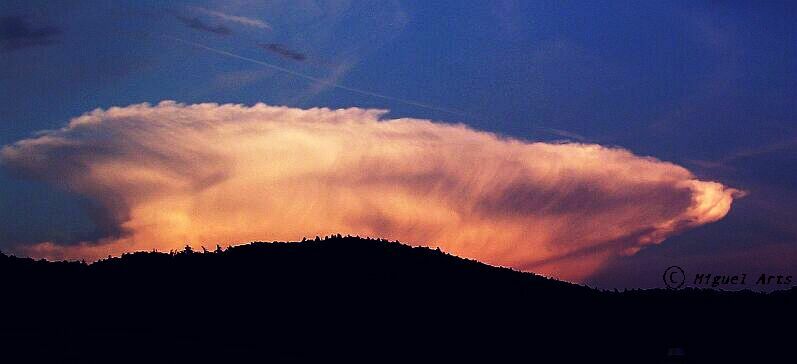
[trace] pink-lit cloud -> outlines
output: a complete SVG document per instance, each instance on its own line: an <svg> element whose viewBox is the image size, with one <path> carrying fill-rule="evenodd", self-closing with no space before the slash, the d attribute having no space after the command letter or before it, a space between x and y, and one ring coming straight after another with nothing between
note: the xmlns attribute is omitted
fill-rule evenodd
<svg viewBox="0 0 797 364"><path fill-rule="evenodd" d="M573 280L583 280L615 255L633 254L646 245L657 244L676 233L723 218L740 192L716 182L701 181L679 165L633 154L627 150L580 143L557 144L524 141L479 131L460 124L448 124L416 119L383 119L384 110L307 108L205 104L185 105L168 101L154 106L143 104L93 111L73 119L63 129L46 131L2 149L2 164L23 176L44 180L89 198L104 210L103 231L119 232L95 241L69 245L51 241L19 246L17 251L34 256L92 259L131 250L178 249L190 242L193 246L239 243L257 240L292 240L336 233L384 237L418 245L437 246L456 255Z"/></svg>

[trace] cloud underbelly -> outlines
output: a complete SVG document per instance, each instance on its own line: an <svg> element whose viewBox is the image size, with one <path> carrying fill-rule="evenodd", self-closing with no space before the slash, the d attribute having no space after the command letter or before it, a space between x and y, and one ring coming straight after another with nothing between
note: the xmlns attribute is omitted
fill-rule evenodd
<svg viewBox="0 0 797 364"><path fill-rule="evenodd" d="M385 111L352 108L340 110L209 104L185 105L169 101L153 106L144 104L93 111L72 120L64 129L45 132L2 149L2 164L23 176L45 180L90 198L106 215L99 223L111 225L101 231L117 232L78 244L43 242L19 247L30 254L92 258L133 249L172 249L184 245L291 239L336 233L379 236L420 245L438 246L457 255L576 280L585 278L613 256L634 253L645 245L659 243L672 234L723 218L740 192L715 182L700 181L681 166L598 145L536 143L501 137L458 125L411 119L380 120Z"/></svg>

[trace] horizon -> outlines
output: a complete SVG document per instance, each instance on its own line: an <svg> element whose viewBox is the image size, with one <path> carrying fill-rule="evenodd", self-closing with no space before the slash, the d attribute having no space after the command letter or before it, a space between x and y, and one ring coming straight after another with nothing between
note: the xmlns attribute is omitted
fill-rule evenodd
<svg viewBox="0 0 797 364"><path fill-rule="evenodd" d="M212 247L186 245L181 249L172 249L168 251L162 251L155 249L148 251L143 250L123 252L117 256L100 257L94 261L76 260L52 260L43 257L36 262L57 263L72 263L87 267L101 266L118 260L124 262L131 256L165 255L173 258L196 255L222 255L233 250L248 250L247 256L250 264L258 259L271 258L267 253L284 255L287 251L283 249L270 251L262 250L276 245L282 247L318 246L326 244L341 244L338 249L345 249L346 245L352 242L375 244L374 247L391 247L408 248L412 251L422 250L432 254L439 254L482 267L498 271L506 270L529 277L540 278L550 281L587 288L602 293L621 293L617 289L594 287L583 283L564 280L542 274L514 269L510 266L492 265L473 259L458 256L440 249L427 246L410 245L397 240L392 241L376 237L333 234L326 236L304 237L300 240L290 241L254 241L223 246L219 244ZM745 273L739 281L731 276L715 276L698 273L685 278L684 285L677 287L672 286L649 288L624 288L622 292L637 291L657 292L662 291L671 293L679 290L705 292L719 291L724 293L753 294L788 294L795 291L796 287L790 285L794 277L769 277L764 273L751 275L748 283ZM366 257L383 259L388 258L400 261L408 256L398 259L392 254L375 254L361 248L343 256L348 259ZM412 267L408 259L399 267L399 274L410 274ZM205 262L196 268L213 270L215 266L224 266L217 259L214 263ZM437 261L434 269L452 269L450 262ZM294 259L303 259L302 250L294 249L291 253ZM18 257L0 252L0 256L19 259L33 259L29 257ZM536 286L530 281L526 289L535 290L542 289L542 286ZM138 259L138 268L147 267L146 263L142 264ZM459 267L461 273L468 272L463 267Z"/></svg>

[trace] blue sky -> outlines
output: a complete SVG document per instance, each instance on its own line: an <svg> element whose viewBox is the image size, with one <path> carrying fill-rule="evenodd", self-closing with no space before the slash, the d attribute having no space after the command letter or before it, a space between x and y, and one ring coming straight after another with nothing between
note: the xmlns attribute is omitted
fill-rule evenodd
<svg viewBox="0 0 797 364"><path fill-rule="evenodd" d="M70 4L5 0L0 6L5 27L0 32L0 144L7 145L41 130L63 127L69 119L96 108L173 100L186 103L204 102L285 105L297 107L355 107L390 109L389 117L410 117L464 123L474 128L528 140L571 140L623 147L638 155L651 156L684 166L703 180L715 180L750 193L736 202L726 219L678 235L632 256L617 258L589 282L600 286L643 287L659 285L659 270L678 263L688 270L793 273L797 256L797 129L797 6L792 2L691 1L675 2L580 1L532 1L450 2L408 1L365 3L340 1L228 2L76 2ZM81 197L0 170L0 249L24 242L76 238L92 234L93 225ZM324 82L315 82L253 62L194 47L191 42L277 66ZM268 28L222 19L209 11L262 20ZM303 57L300 61L258 45L271 44ZM196 19L217 31L189 26L187 19Z"/></svg>

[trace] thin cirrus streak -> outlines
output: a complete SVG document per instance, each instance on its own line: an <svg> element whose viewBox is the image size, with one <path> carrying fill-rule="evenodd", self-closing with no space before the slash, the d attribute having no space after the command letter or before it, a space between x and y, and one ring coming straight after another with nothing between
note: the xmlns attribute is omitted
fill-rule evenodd
<svg viewBox="0 0 797 364"><path fill-rule="evenodd" d="M218 11L196 6L189 7L189 8L201 13L215 17L223 20L238 23L244 25L261 29L265 29L270 30L272 29L271 25L259 19L247 17L228 14Z"/></svg>
<svg viewBox="0 0 797 364"><path fill-rule="evenodd" d="M627 150L580 143L553 144L505 138L458 124L446 124L417 119L382 119L385 110L274 107L262 104L252 106L207 104L185 105L166 100L156 105L142 104L93 111L71 120L65 128L40 133L2 148L2 164L19 175L46 181L87 197L104 211L106 236L72 245L56 241L17 245L17 252L33 256L93 259L130 250L178 249L188 242L195 246L265 240L289 240L337 233L383 237L442 249L457 255L577 281L587 277L616 255L632 254L647 245L660 243L670 235L723 218L741 192L716 182L699 181L687 170L674 164L632 154Z"/></svg>
<svg viewBox="0 0 797 364"><path fill-rule="evenodd" d="M163 38L168 39L231 58L237 59L256 64L262 66L312 82L316 84L346 91L366 96L382 99L420 108L433 111L441 112L461 117L472 117L463 112L448 108L440 107L415 101L382 94L343 85L324 79L312 76L263 61L244 56L223 50L207 46L203 44L167 35L161 35ZM536 125L532 125L533 129L561 137L583 141L587 139L583 136L567 131Z"/></svg>
<svg viewBox="0 0 797 364"><path fill-rule="evenodd" d="M266 62L208 46L195 42L167 35L162 35L163 38L172 40L189 45L224 56L241 60L259 65L322 85L362 95L396 102L429 110L442 112L454 115L463 116L467 116L463 113L458 111L426 104L411 100L404 99L347 86L331 82L327 80L298 72Z"/></svg>

